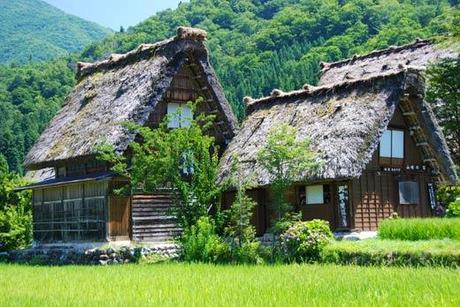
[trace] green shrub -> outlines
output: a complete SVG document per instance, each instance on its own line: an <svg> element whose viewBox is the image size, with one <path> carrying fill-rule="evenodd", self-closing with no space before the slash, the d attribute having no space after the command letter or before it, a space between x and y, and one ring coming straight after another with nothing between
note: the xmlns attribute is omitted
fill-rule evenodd
<svg viewBox="0 0 460 307"><path fill-rule="evenodd" d="M32 242L32 217L30 211L24 211L23 206L17 205L19 206L8 206L2 211L0 211L0 251L5 250L12 250L27 247Z"/></svg>
<svg viewBox="0 0 460 307"><path fill-rule="evenodd" d="M239 246L232 250L232 261L241 264L260 264L264 263L264 259L261 255L262 253L261 249L263 248L260 243L261 242L255 241L247 242L243 243Z"/></svg>
<svg viewBox="0 0 460 307"><path fill-rule="evenodd" d="M450 217L460 217L460 199L458 199L453 202L450 203L447 209L447 216Z"/></svg>
<svg viewBox="0 0 460 307"><path fill-rule="evenodd" d="M185 261L192 262L224 263L229 261L230 249L229 244L222 240L216 233L214 222L210 217L201 217L195 225L185 229L182 237L183 257Z"/></svg>
<svg viewBox="0 0 460 307"><path fill-rule="evenodd" d="M313 221L301 222L297 222L280 235L280 240L279 245L282 259L283 257L286 262L307 262L316 261L320 259L321 252L324 247L329 244L333 236L329 226L328 222L321 220L311 220Z"/></svg>
<svg viewBox="0 0 460 307"><path fill-rule="evenodd" d="M352 241L337 241L325 247L322 252L322 262L346 265L352 264L368 266L373 265L398 266L439 266L460 267L460 242L452 240L403 241L397 240L388 240L370 239L372 240Z"/></svg>
<svg viewBox="0 0 460 307"><path fill-rule="evenodd" d="M383 239L400 240L407 240L414 241L419 240L442 239L448 238L456 240L460 240L460 218L454 218L450 219L442 218L412 218L410 219L388 219L381 222L379 226L378 233L379 238Z"/></svg>

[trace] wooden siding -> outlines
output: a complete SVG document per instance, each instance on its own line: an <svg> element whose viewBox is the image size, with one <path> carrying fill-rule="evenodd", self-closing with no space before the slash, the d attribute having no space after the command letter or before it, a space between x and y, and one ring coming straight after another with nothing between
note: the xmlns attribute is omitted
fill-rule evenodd
<svg viewBox="0 0 460 307"><path fill-rule="evenodd" d="M205 81L201 73L195 69L193 64L188 65L184 65L174 77L170 87L166 93L164 100L157 104L155 110L151 115L148 121L148 126L155 128L158 127L161 122L167 114L167 105L169 102L186 103L190 101L194 102L198 97L202 97L204 101L198 106L197 113L203 113L216 116L213 127L210 129L210 133L216 140L216 142L220 147L221 152L225 148L229 136L224 125L224 120L221 113L218 110L218 103L213 100Z"/></svg>
<svg viewBox="0 0 460 307"><path fill-rule="evenodd" d="M33 232L34 240L40 242L58 242L81 241L96 241L105 240L106 228L106 206L107 182L85 182L87 183L72 184L33 190Z"/></svg>
<svg viewBox="0 0 460 307"><path fill-rule="evenodd" d="M398 108L389 124L389 128L404 129L404 159L396 164L389 165L388 160L380 158L378 148L375 152L371 161L367 166L361 177L353 180L352 185L352 200L351 207L352 227L363 230L376 230L380 221L391 216L393 212L397 213L400 217L424 217L432 215L428 196L428 184L434 181L432 176L430 176L431 168L424 163L419 149L410 134L401 112ZM398 183L405 180L416 181L419 187L420 197L419 204L413 204L399 205L399 188ZM393 170L387 168L397 168Z"/></svg>
<svg viewBox="0 0 460 307"><path fill-rule="evenodd" d="M130 197L120 196L109 196L109 222L108 231L110 240L130 240Z"/></svg>

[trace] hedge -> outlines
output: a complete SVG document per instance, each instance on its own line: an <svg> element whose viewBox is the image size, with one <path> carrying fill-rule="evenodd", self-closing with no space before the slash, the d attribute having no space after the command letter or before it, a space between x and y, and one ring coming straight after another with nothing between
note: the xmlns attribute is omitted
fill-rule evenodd
<svg viewBox="0 0 460 307"><path fill-rule="evenodd" d="M400 240L407 240L414 241L421 240L444 239L448 238L455 240L460 240L460 218L413 218L409 219L388 219L381 222L379 226L378 233L379 238L383 239Z"/></svg>
<svg viewBox="0 0 460 307"><path fill-rule="evenodd" d="M337 241L325 247L322 253L322 261L326 263L343 264L351 264L368 266L372 265L395 266L433 266L460 267L460 242L448 239L444 240L412 241L390 240L371 239L373 240L353 241Z"/></svg>

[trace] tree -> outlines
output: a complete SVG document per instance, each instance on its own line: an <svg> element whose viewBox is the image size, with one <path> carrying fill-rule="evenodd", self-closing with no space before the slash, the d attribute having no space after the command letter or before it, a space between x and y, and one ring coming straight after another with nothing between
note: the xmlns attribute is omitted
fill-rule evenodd
<svg viewBox="0 0 460 307"><path fill-rule="evenodd" d="M182 227L194 225L199 218L207 215L211 208L217 204L221 189L217 182L218 160L218 150L214 138L207 133L215 116L200 114L191 121L190 127L170 129L167 127L169 116L164 119L159 128L154 129L133 124L126 124L127 128L138 133L140 140L131 143L132 155L128 157L117 155L111 146L104 145L99 148L99 158L113 164L112 170L129 179L131 191L151 192L161 188L170 188L175 194L175 212ZM194 110L197 104L192 104Z"/></svg>
<svg viewBox="0 0 460 307"><path fill-rule="evenodd" d="M289 186L296 180L300 181L307 178L315 173L320 168L323 163L317 153L311 150L309 139L298 139L298 132L296 128L287 124L282 124L272 128L268 135L266 145L259 150L257 157L257 162L266 170L270 177L272 192L272 203L273 209L276 215L275 223L286 217L288 213L292 211L292 206L286 201L285 194Z"/></svg>
<svg viewBox="0 0 460 307"><path fill-rule="evenodd" d="M8 172L8 166L4 157L0 153L0 251L5 250L11 250L26 247L31 243L32 237L32 223L31 200L31 196L29 191L17 192L13 189L26 183L26 181L17 175Z"/></svg>
<svg viewBox="0 0 460 307"><path fill-rule="evenodd" d="M231 207L228 211L228 221L225 230L226 234L232 239L234 245L239 249L245 243L253 242L255 238L255 228L251 223L251 219L253 215L253 210L257 203L247 195L246 192L252 185L251 178L244 177L241 173L240 164L237 157L234 157L232 167L232 176L230 179L229 185L236 189L235 199Z"/></svg>
<svg viewBox="0 0 460 307"><path fill-rule="evenodd" d="M427 100L432 106L434 112L442 128L453 156L456 164L460 164L460 60L455 59L444 61L432 67L428 70L429 84L427 92Z"/></svg>

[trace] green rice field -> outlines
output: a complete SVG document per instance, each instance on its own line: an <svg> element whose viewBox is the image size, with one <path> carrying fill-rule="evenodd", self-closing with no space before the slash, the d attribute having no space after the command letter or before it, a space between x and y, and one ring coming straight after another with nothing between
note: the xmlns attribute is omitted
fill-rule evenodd
<svg viewBox="0 0 460 307"><path fill-rule="evenodd" d="M0 306L99 306L103 305L116 306L460 306L460 270L443 268L368 267L351 266L319 265L241 266L220 266L196 264L165 263L167 264L110 266L76 266L54 267L38 266L0 265Z"/></svg>

